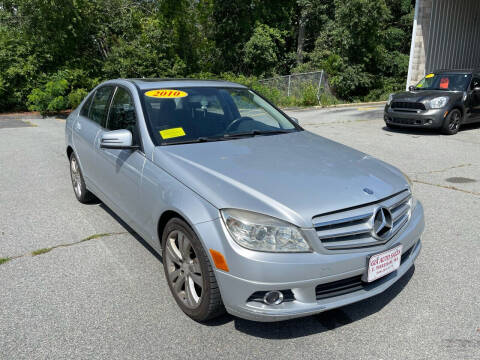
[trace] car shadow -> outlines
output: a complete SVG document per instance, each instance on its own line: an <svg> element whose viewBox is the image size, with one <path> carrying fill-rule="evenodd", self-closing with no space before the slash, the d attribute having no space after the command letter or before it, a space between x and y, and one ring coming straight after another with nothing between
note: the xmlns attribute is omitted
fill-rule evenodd
<svg viewBox="0 0 480 360"><path fill-rule="evenodd" d="M126 223L107 206L102 202L99 201L99 206L113 218L128 232L139 242L155 257L161 262L163 263L163 259L161 255L153 248L138 234Z"/></svg>
<svg viewBox="0 0 480 360"><path fill-rule="evenodd" d="M347 325L376 313L391 302L404 288L409 282L415 271L415 266L413 266L394 284L382 293L372 297L350 305L320 313L312 316L278 322L266 323L251 321L237 318L227 314L206 324L210 326L215 326L222 325L230 321L234 322L235 329L248 335L261 338L274 340L293 339L321 333L335 329Z"/></svg>
<svg viewBox="0 0 480 360"><path fill-rule="evenodd" d="M478 122L476 123L475 123L463 125L460 127L459 132L471 130L478 129L480 129L480 123Z"/></svg>
<svg viewBox="0 0 480 360"><path fill-rule="evenodd" d="M440 136L445 135L441 133L439 129L435 129L405 128L390 128L385 126L381 129L388 133L412 134L415 135L436 136ZM459 132L468 131L473 130L480 129L480 123L474 123L470 124L465 124L460 127Z"/></svg>

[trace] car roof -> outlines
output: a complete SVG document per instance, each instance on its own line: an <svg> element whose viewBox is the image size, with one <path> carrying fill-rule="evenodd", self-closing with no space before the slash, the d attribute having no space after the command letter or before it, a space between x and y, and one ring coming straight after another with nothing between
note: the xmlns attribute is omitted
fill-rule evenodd
<svg viewBox="0 0 480 360"><path fill-rule="evenodd" d="M432 72L435 73L449 73L466 74L476 73L480 72L480 69L438 69Z"/></svg>
<svg viewBox="0 0 480 360"><path fill-rule="evenodd" d="M158 88L169 88L192 87L211 87L234 88L246 88L245 86L237 83L220 80L210 80L188 79L174 79L144 78L138 78L134 79L123 79L133 83L141 90L151 89Z"/></svg>

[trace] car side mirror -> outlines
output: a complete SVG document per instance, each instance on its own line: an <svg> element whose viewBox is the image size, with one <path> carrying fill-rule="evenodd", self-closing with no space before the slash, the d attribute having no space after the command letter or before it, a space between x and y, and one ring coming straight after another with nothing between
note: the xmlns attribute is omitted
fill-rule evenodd
<svg viewBox="0 0 480 360"><path fill-rule="evenodd" d="M122 130L117 130L106 132L102 135L100 142L100 148L109 149L138 149L139 147L133 145L132 134L129 130L121 129Z"/></svg>
<svg viewBox="0 0 480 360"><path fill-rule="evenodd" d="M411 92L415 91L415 86L411 85L408 87L409 92L410 91Z"/></svg>
<svg viewBox="0 0 480 360"><path fill-rule="evenodd" d="M299 120L298 119L294 117L290 117L291 121L292 120L297 124L299 124Z"/></svg>

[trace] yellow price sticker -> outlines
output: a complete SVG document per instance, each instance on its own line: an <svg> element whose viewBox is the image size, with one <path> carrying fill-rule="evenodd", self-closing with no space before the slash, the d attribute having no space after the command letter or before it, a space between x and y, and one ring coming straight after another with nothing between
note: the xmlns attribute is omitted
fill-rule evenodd
<svg viewBox="0 0 480 360"><path fill-rule="evenodd" d="M431 78L435 76L435 74L431 73L427 75L426 74L425 78Z"/></svg>
<svg viewBox="0 0 480 360"><path fill-rule="evenodd" d="M145 96L149 97L158 98L182 98L188 96L188 93L187 93L183 91L171 89L158 89L154 90L146 91Z"/></svg>
<svg viewBox="0 0 480 360"><path fill-rule="evenodd" d="M184 128L179 127L177 128L173 128L159 131L160 135L161 135L162 139L167 139L179 137L184 136L186 135L183 129Z"/></svg>

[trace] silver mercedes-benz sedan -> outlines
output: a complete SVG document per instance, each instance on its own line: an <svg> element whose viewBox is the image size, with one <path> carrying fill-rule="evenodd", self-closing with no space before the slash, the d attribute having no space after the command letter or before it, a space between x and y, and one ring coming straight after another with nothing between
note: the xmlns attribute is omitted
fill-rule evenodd
<svg viewBox="0 0 480 360"><path fill-rule="evenodd" d="M66 152L70 162L71 179L76 198L83 203L99 198L162 255L165 276L174 298L184 313L198 321L206 321L226 311L239 317L260 321L275 321L310 315L355 302L381 293L401 278L412 265L420 251L424 220L422 205L413 196L411 182L398 169L358 151L304 130L298 123L253 91L239 84L220 81L127 79L107 81L96 87L66 121Z"/></svg>

